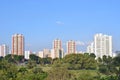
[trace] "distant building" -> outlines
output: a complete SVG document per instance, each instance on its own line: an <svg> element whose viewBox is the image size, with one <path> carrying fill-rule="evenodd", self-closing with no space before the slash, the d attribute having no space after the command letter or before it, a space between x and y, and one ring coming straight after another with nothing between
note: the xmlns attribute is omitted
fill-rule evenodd
<svg viewBox="0 0 120 80"><path fill-rule="evenodd" d="M43 51L39 51L37 55L38 57L43 58L44 58L44 56Z"/></svg>
<svg viewBox="0 0 120 80"><path fill-rule="evenodd" d="M90 53L94 53L96 56L96 58L101 57L102 59L103 55L104 55L113 57L112 50L112 36L105 35L101 34L97 34L94 36L94 40L93 43L90 44L87 48L87 52Z"/></svg>
<svg viewBox="0 0 120 80"><path fill-rule="evenodd" d="M101 34L96 34L94 37L94 41L95 53L97 57L102 57L104 55L113 57L112 56L112 36L105 35Z"/></svg>
<svg viewBox="0 0 120 80"><path fill-rule="evenodd" d="M30 54L32 54L32 52L30 51L25 51L24 57L26 58L24 59L29 59Z"/></svg>
<svg viewBox="0 0 120 80"><path fill-rule="evenodd" d="M87 53L94 53L94 43L92 42L87 48Z"/></svg>
<svg viewBox="0 0 120 80"><path fill-rule="evenodd" d="M21 34L16 34L12 36L12 55L24 55L24 36Z"/></svg>
<svg viewBox="0 0 120 80"><path fill-rule="evenodd" d="M51 49L50 54L51 52L51 58L54 59L55 57L55 53L54 49Z"/></svg>
<svg viewBox="0 0 120 80"><path fill-rule="evenodd" d="M5 57L8 53L9 55L9 49L7 45L3 44L4 45L0 45L0 56L3 57Z"/></svg>
<svg viewBox="0 0 120 80"><path fill-rule="evenodd" d="M75 41L71 40L67 42L67 54L75 54L76 52L76 46Z"/></svg>
<svg viewBox="0 0 120 80"><path fill-rule="evenodd" d="M57 39L55 41L54 39L53 45L53 49L62 49L62 44L61 40Z"/></svg>
<svg viewBox="0 0 120 80"><path fill-rule="evenodd" d="M50 52L50 50L48 49L44 49L43 52L43 56L44 58L51 57Z"/></svg>
<svg viewBox="0 0 120 80"><path fill-rule="evenodd" d="M49 49L43 49L43 51L39 51L37 54L38 57L43 58L51 57L51 53Z"/></svg>
<svg viewBox="0 0 120 80"><path fill-rule="evenodd" d="M57 39L55 41L54 39L53 45L53 49L51 55L52 53L51 57L54 58L52 57L57 58L63 58L64 55L62 47L62 43L61 40ZM53 51L54 51L54 52L53 53ZM54 55L53 56L53 54L54 54Z"/></svg>

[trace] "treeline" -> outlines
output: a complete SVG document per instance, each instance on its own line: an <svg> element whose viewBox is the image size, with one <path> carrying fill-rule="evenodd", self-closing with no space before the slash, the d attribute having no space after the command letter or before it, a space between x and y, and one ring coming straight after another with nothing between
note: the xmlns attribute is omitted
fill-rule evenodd
<svg viewBox="0 0 120 80"><path fill-rule="evenodd" d="M41 58L33 54L30 55L30 59L25 61L24 56L10 55L10 54L4 57L5 58L1 57L0 60L0 76L1 76L0 80L120 80L120 55L117 56L113 58L109 56L105 56L104 54L103 58L94 59L96 58L95 54L91 53L91 54L86 53L84 54L73 54L67 55L63 58L59 59L57 58L53 59L49 57L47 58Z"/></svg>

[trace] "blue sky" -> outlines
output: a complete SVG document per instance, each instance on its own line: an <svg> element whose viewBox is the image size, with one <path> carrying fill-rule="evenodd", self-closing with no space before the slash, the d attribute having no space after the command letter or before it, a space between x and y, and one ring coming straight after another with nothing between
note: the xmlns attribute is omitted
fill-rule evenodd
<svg viewBox="0 0 120 80"><path fill-rule="evenodd" d="M52 41L57 38L61 39L63 43L64 44L65 44L67 40L74 40L86 43L86 44L92 41L93 39L94 34L99 33L107 34L113 36L113 51L120 50L120 4L120 0L0 0L0 44L4 44L4 43L10 46L11 46L11 36L15 33L20 33L24 35L25 36L26 50L30 50L37 51L41 50L44 48L52 48ZM82 46L78 45L79 50L85 50L86 45ZM65 47L65 46L66 45L62 46Z"/></svg>

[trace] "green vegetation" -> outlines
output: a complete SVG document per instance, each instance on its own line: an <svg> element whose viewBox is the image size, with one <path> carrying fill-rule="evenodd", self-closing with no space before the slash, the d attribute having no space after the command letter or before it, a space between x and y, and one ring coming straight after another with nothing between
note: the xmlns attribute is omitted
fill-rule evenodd
<svg viewBox="0 0 120 80"><path fill-rule="evenodd" d="M116 56L118 57L113 58L109 56L103 56L103 58L101 58L95 59L96 56L92 53L90 54L86 53L84 54L73 54L67 55L62 59L57 59L59 58L54 59L48 58L41 58L35 55L34 54L30 55L30 60L26 60L25 61L24 56L10 55L5 56L4 58L2 57L0 57L0 80L120 80L120 55Z"/></svg>

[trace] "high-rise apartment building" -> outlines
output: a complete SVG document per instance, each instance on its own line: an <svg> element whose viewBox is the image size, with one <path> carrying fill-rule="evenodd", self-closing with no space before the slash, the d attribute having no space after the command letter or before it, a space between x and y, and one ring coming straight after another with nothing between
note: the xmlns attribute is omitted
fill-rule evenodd
<svg viewBox="0 0 120 80"><path fill-rule="evenodd" d="M32 55L32 52L30 51L25 51L24 58L28 60L30 56L31 53Z"/></svg>
<svg viewBox="0 0 120 80"><path fill-rule="evenodd" d="M12 36L12 54L15 55L24 55L24 36L21 34L16 34Z"/></svg>
<svg viewBox="0 0 120 80"><path fill-rule="evenodd" d="M113 56L112 53L112 36L104 35L100 33L101 34L97 34L94 36L94 40L87 48L87 52L90 53L94 53L96 56L96 58L101 57L102 59L103 55L110 56L112 57Z"/></svg>
<svg viewBox="0 0 120 80"><path fill-rule="evenodd" d="M50 52L50 50L48 49L43 49L43 56L44 58L51 57Z"/></svg>
<svg viewBox="0 0 120 80"><path fill-rule="evenodd" d="M3 44L4 45L0 45L0 56L3 57L5 57L8 53L9 55L9 49L7 45Z"/></svg>
<svg viewBox="0 0 120 80"><path fill-rule="evenodd" d="M50 50L51 56L51 58L54 59L55 57L55 50L53 49Z"/></svg>
<svg viewBox="0 0 120 80"><path fill-rule="evenodd" d="M75 55L76 51L76 46L75 41L71 40L67 42L67 54L73 54L74 53Z"/></svg>
<svg viewBox="0 0 120 80"><path fill-rule="evenodd" d="M55 41L54 39L53 46L54 52L54 56L51 57L58 58L63 58L64 54L63 53L62 44L61 40L57 39Z"/></svg>
<svg viewBox="0 0 120 80"><path fill-rule="evenodd" d="M54 39L53 45L53 49L62 49L62 44L61 40L57 39L55 41Z"/></svg>
<svg viewBox="0 0 120 80"><path fill-rule="evenodd" d="M87 48L87 53L94 53L94 42L92 42Z"/></svg>
<svg viewBox="0 0 120 80"><path fill-rule="evenodd" d="M37 54L38 57L43 58L44 58L44 56L43 51L39 51Z"/></svg>
<svg viewBox="0 0 120 80"><path fill-rule="evenodd" d="M94 52L96 55L96 57L102 57L104 55L108 56L112 56L112 36L105 35L101 34L96 34L94 37Z"/></svg>

